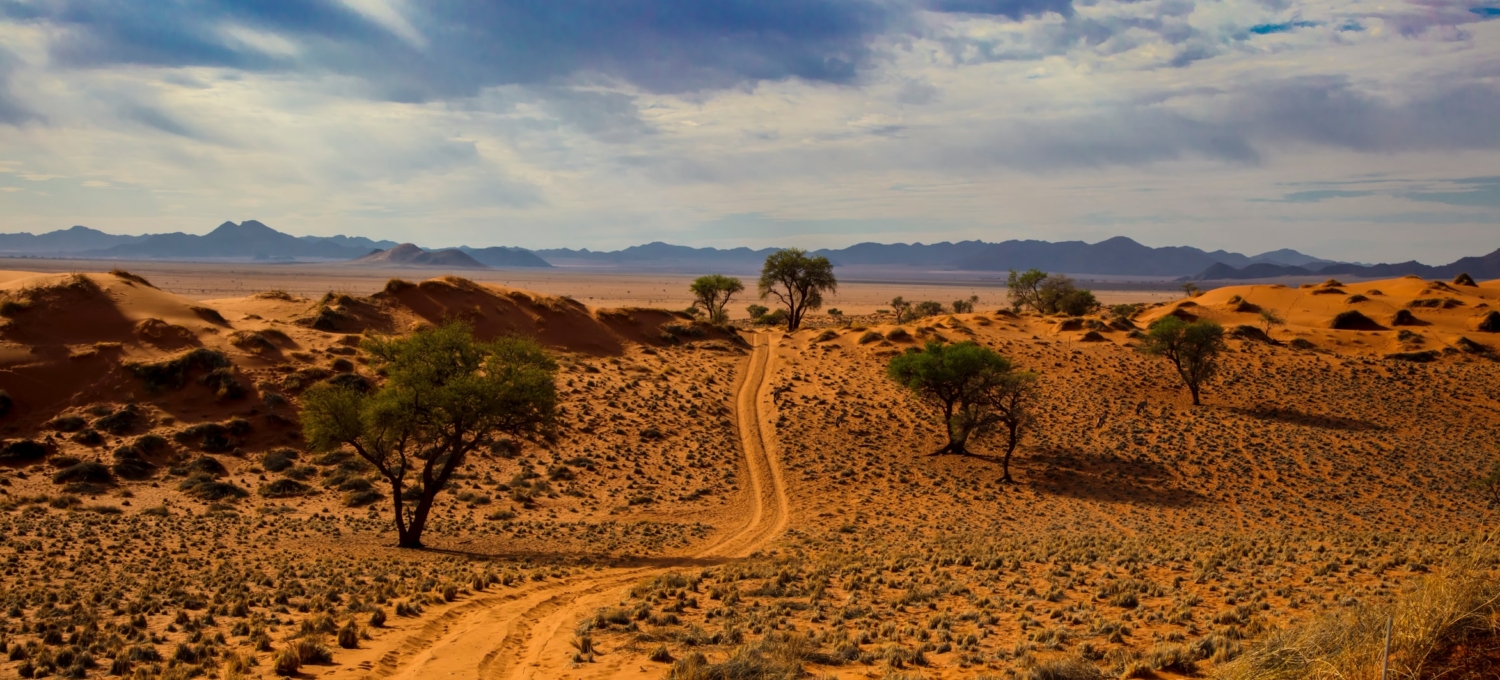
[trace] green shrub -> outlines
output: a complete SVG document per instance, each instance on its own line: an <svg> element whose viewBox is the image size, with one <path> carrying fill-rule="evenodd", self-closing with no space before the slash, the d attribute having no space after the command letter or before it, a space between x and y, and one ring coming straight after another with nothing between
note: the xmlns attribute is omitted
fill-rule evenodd
<svg viewBox="0 0 1500 680"><path fill-rule="evenodd" d="M145 419L133 403L97 420L93 423L93 428L118 436L139 428L145 424Z"/></svg>
<svg viewBox="0 0 1500 680"><path fill-rule="evenodd" d="M101 463L90 461L78 463L58 471L53 475L52 480L54 484L63 484L73 482L85 482L99 484L106 484L114 482L114 478L109 469Z"/></svg>
<svg viewBox="0 0 1500 680"><path fill-rule="evenodd" d="M208 474L198 473L183 481L179 486L179 490L195 498L205 501L212 501L229 500L243 498L249 496L248 492L229 482L218 481Z"/></svg>
<svg viewBox="0 0 1500 680"><path fill-rule="evenodd" d="M9 442L0 447L0 462L13 463L33 462L45 458L48 453L46 445L27 439Z"/></svg>
<svg viewBox="0 0 1500 680"><path fill-rule="evenodd" d="M157 392L184 387L193 372L207 372L230 367L232 363L219 351L199 347L173 358L157 362L147 363L127 363L124 367L144 382L149 391Z"/></svg>
<svg viewBox="0 0 1500 680"><path fill-rule="evenodd" d="M140 480L148 478L154 473L154 467L143 459L137 445L125 445L115 449L113 453L115 461L111 467L112 472L118 477L129 480Z"/></svg>
<svg viewBox="0 0 1500 680"><path fill-rule="evenodd" d="M57 416L46 423L46 426L56 431L69 433L79 431L83 429L87 426L87 422L84 418L75 415Z"/></svg>
<svg viewBox="0 0 1500 680"><path fill-rule="evenodd" d="M296 480L281 478L262 486L259 494L267 498L282 498L308 495L313 493L313 488Z"/></svg>

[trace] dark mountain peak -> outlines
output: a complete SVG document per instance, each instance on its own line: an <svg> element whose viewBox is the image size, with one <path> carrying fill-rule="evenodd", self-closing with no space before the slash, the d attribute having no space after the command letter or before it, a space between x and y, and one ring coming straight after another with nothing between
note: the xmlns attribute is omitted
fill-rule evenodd
<svg viewBox="0 0 1500 680"><path fill-rule="evenodd" d="M384 251L389 255L390 259L399 260L415 257L425 252L422 248L411 243L403 243Z"/></svg>
<svg viewBox="0 0 1500 680"><path fill-rule="evenodd" d="M216 227L210 234L229 233L238 231L239 225L231 221L225 221Z"/></svg>
<svg viewBox="0 0 1500 680"><path fill-rule="evenodd" d="M249 231L272 232L279 234L282 232L277 232L266 225L256 220L246 220L239 225L242 231Z"/></svg>

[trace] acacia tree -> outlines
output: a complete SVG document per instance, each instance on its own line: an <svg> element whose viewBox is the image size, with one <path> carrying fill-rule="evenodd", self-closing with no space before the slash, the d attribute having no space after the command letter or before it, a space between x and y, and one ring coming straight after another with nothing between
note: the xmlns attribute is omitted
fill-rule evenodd
<svg viewBox="0 0 1500 680"><path fill-rule="evenodd" d="M1261 309L1259 312L1259 318L1265 333L1269 337L1274 327L1285 325L1285 321L1278 313L1273 310L1267 309Z"/></svg>
<svg viewBox="0 0 1500 680"><path fill-rule="evenodd" d="M929 455L953 454L973 455L968 448L969 442L983 439L999 431L1006 433L1003 481L1010 481L1009 461L1031 420L1032 405L1035 401L1037 377L1034 373L1017 370L1007 357L971 341L948 345L933 339L921 349L912 348L892 359L887 368L888 377L905 387L918 397L936 406L942 413L948 436L947 445Z"/></svg>
<svg viewBox="0 0 1500 680"><path fill-rule="evenodd" d="M1146 338L1139 349L1149 355L1165 357L1171 362L1190 391L1194 407L1200 405L1200 386L1216 374L1220 366L1220 358L1226 347L1223 327L1217 323L1206 319L1189 323L1175 316L1166 316L1150 325Z"/></svg>
<svg viewBox="0 0 1500 680"><path fill-rule="evenodd" d="M390 485L399 547L419 549L434 501L473 450L494 443L497 436L523 437L549 432L556 415L555 363L534 340L509 336L486 342L476 340L469 326L454 322L399 338L366 339L362 345L373 365L389 377L381 388L368 394L349 387L322 384L302 395L304 436L313 450L328 451L347 446L375 467Z"/></svg>
<svg viewBox="0 0 1500 680"><path fill-rule="evenodd" d="M896 325L901 325L908 317L911 314L912 304L904 300L903 296L897 296L891 300L890 305L896 317Z"/></svg>
<svg viewBox="0 0 1500 680"><path fill-rule="evenodd" d="M1048 277L1046 272L1034 268L1023 272L1010 270L1007 282L1007 295L1013 311L1018 312L1023 308L1028 306L1039 312L1043 312L1041 286Z"/></svg>
<svg viewBox="0 0 1500 680"><path fill-rule="evenodd" d="M689 287L696 299L695 304L701 306L706 313L710 322L716 324L723 324L728 318L725 310L733 295L744 291L744 284L737 278L716 274L697 278Z"/></svg>
<svg viewBox="0 0 1500 680"><path fill-rule="evenodd" d="M1038 269L1032 269L1025 272L1011 271L1007 280L1008 291L1007 295L1013 310L1018 312L1026 306L1042 314L1052 314L1061 312L1077 316L1094 312L1100 305L1091 291L1079 288L1074 280L1062 274L1049 274Z"/></svg>
<svg viewBox="0 0 1500 680"><path fill-rule="evenodd" d="M797 330L806 311L819 309L822 305L822 293L836 291L837 285L832 263L824 256L809 256L804 250L793 248L779 251L767 257L763 267L758 287L760 298L775 297L785 308L787 315L788 332Z"/></svg>

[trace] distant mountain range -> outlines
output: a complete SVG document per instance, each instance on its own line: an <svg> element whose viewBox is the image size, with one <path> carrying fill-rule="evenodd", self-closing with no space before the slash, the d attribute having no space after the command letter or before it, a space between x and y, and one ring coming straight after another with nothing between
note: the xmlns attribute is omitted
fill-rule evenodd
<svg viewBox="0 0 1500 680"><path fill-rule="evenodd" d="M345 236L299 237L279 232L254 219L240 223L226 222L204 235L176 233L129 236L110 234L82 226L41 234L0 234L0 254L27 255L93 259L176 260L346 261L353 264L461 269L566 267L672 271L690 273L755 273L775 248L698 248L655 242L614 251L559 249L530 250L508 247L425 249L415 245ZM1434 267L1415 262L1375 265L1335 262L1285 248L1251 256L1222 250L1206 251L1191 247L1149 247L1122 236L1098 242L1015 240L993 243L981 241L901 244L860 243L846 248L814 250L838 266L908 268L913 270L998 272L1033 268L1082 276L1115 276L1191 280L1237 280L1315 275L1376 277L1416 274L1428 277L1450 277L1464 270L1475 277L1500 278L1500 252Z"/></svg>
<svg viewBox="0 0 1500 680"><path fill-rule="evenodd" d="M1488 255L1477 257L1466 257L1445 265L1431 266L1414 261L1392 264L1363 265L1346 263L1312 264L1297 266L1281 264L1259 263L1237 268L1221 263L1215 264L1196 275L1182 278L1183 281L1218 281L1268 279L1284 277L1337 276L1368 278L1389 278L1414 275L1429 279L1443 279L1452 278L1465 273L1476 279L1500 279L1500 248Z"/></svg>
<svg viewBox="0 0 1500 680"><path fill-rule="evenodd" d="M881 265L971 271L1002 271L1033 268L1082 275L1110 275L1156 277L1183 276L1217 264L1244 266L1260 263L1283 265L1330 264L1334 262L1286 249L1250 256L1220 250L1209 252L1190 247L1150 248L1123 236L1091 244L1078 241L1056 242L1017 240L994 243L980 241L904 244L861 243L847 248L817 250L813 254L826 256L838 266ZM694 248L657 242L610 252L566 249L538 249L535 254L557 266L668 269L702 269L710 267L755 271L775 248L756 250L741 247L732 249Z"/></svg>
<svg viewBox="0 0 1500 680"><path fill-rule="evenodd" d="M25 233L0 235L0 254L76 257L89 259L182 260L341 261L368 260L372 253L405 247L384 262L391 264L453 268L528 267L551 267L548 263L525 249L500 247L439 250L429 253L414 245L349 236L294 236L277 231L256 220L248 220L241 223L225 222L206 235L174 233L133 236L115 235L82 226L36 235Z"/></svg>

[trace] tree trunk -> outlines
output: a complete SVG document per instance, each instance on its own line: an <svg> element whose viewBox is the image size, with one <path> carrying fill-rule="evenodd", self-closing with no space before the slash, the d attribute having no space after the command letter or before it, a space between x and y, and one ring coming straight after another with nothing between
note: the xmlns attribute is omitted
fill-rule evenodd
<svg viewBox="0 0 1500 680"><path fill-rule="evenodd" d="M1001 483L1014 483L1009 471L1009 466L1013 452L1017 447L1019 439L1015 428L1010 428L1006 451L1002 461L1002 473Z"/></svg>
<svg viewBox="0 0 1500 680"><path fill-rule="evenodd" d="M421 537L424 531L437 492L429 489L424 486L422 494L407 530L407 534L402 540L401 547L412 548L422 548Z"/></svg>
<svg viewBox="0 0 1500 680"><path fill-rule="evenodd" d="M1188 383L1192 398L1192 402L1194 406L1201 406L1199 390L1199 385L1195 383Z"/></svg>
<svg viewBox="0 0 1500 680"><path fill-rule="evenodd" d="M396 478L389 478L392 486L393 494L393 502L395 522L398 534L398 547L409 548L420 548L420 533L414 539L404 515L404 486Z"/></svg>

